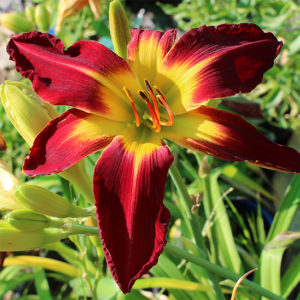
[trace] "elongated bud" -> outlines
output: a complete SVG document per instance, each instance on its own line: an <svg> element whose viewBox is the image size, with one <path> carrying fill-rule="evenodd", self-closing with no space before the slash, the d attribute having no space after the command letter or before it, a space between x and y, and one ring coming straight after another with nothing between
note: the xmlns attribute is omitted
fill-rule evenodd
<svg viewBox="0 0 300 300"><path fill-rule="evenodd" d="M110 32L115 52L119 56L126 60L127 58L127 46L131 38L130 29L127 17L124 9L119 0L115 0L110 3L109 12L109 20Z"/></svg>
<svg viewBox="0 0 300 300"><path fill-rule="evenodd" d="M20 82L6 81L0 85L0 97L5 110L10 120L16 129L28 144L32 146L34 140L38 134L48 123L51 120L59 115L53 106L45 102L38 97L30 86L27 85ZM75 184L78 188L90 202L94 201L92 185L85 171L83 163L80 162L59 174L66 179Z"/></svg>
<svg viewBox="0 0 300 300"><path fill-rule="evenodd" d="M36 231L41 230L50 226L51 220L47 217L46 216L27 209L18 209L12 211L8 214L5 217L6 221L13 227L23 231Z"/></svg>
<svg viewBox="0 0 300 300"><path fill-rule="evenodd" d="M19 33L26 32L34 30L34 24L19 13L15 12L11 12L9 13L5 13L0 16L0 22L3 26L12 31L16 33Z"/></svg>
<svg viewBox="0 0 300 300"><path fill-rule="evenodd" d="M34 22L35 18L35 7L32 5L27 5L25 8L24 13L25 11L25 17L26 15L27 19L33 22Z"/></svg>
<svg viewBox="0 0 300 300"><path fill-rule="evenodd" d="M58 195L39 186L27 184L21 184L16 188L15 196L17 200L21 205L37 212L51 216L60 218L71 217L86 217L91 215L91 209L88 208L86 209L78 207L72 204L64 198Z"/></svg>
<svg viewBox="0 0 300 300"><path fill-rule="evenodd" d="M59 116L53 106L41 100L34 92L31 87L20 82L6 81L0 86L0 95L3 106L11 122L27 143L32 146L34 139L38 134L48 123L52 119Z"/></svg>
<svg viewBox="0 0 300 300"><path fill-rule="evenodd" d="M0 211L3 210L10 210L15 209L21 207L20 204L17 203L15 199L14 194L16 187L19 183L16 177L8 171L8 168L3 160L0 160Z"/></svg>
<svg viewBox="0 0 300 300"><path fill-rule="evenodd" d="M48 244L56 242L67 237L69 234L62 230L54 228L49 228L41 230L35 231L30 231L25 233L22 231L11 226L8 222L0 221L0 251L23 251L32 250L38 248L43 247Z"/></svg>
<svg viewBox="0 0 300 300"><path fill-rule="evenodd" d="M35 20L36 25L38 26L40 30L44 32L48 32L49 29L51 24L51 18L49 13L45 5L42 3L43 4L38 4L35 8L34 14Z"/></svg>

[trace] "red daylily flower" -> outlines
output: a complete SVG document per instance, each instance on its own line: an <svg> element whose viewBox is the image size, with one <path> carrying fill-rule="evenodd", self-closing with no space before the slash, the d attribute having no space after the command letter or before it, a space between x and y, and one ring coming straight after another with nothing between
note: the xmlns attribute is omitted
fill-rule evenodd
<svg viewBox="0 0 300 300"><path fill-rule="evenodd" d="M162 139L168 139L188 148L227 160L242 161L246 160L266 167L291 172L300 172L300 156L298 152L290 148L276 144L268 140L251 125L237 115L205 105L208 100L250 91L261 82L264 72L270 69L283 44L270 33L265 33L255 24L225 25L215 27L202 26L185 33L175 44L176 30L164 32L134 29L128 48L128 61L124 60L102 45L93 41L79 41L66 50L60 40L49 34L34 32L13 36L8 45L8 52L18 71L32 81L34 90L47 102L58 105L69 105L74 107L49 123L37 137L24 165L24 172L30 176L60 172L92 153L105 148L94 170L94 189L99 229L108 265L116 281L124 293L128 292L137 278L148 271L156 262L166 242L165 237L170 216L163 204L164 189L168 170L174 158Z"/></svg>

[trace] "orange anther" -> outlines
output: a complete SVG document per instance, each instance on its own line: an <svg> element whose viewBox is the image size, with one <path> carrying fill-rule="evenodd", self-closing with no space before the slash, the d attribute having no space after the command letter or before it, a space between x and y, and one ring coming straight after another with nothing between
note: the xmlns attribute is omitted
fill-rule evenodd
<svg viewBox="0 0 300 300"><path fill-rule="evenodd" d="M139 93L140 95L146 103L148 107L149 112L152 119L153 124L152 128L153 127L157 133L158 132L161 130L161 126L157 115L150 102L149 98L147 96L145 91L141 91L140 89Z"/></svg>

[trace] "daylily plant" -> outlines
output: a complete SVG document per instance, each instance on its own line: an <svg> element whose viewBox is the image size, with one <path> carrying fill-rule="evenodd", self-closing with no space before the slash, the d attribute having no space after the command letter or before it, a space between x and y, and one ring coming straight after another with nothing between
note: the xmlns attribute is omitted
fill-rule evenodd
<svg viewBox="0 0 300 300"><path fill-rule="evenodd" d="M13 36L8 45L8 52L18 71L32 81L34 90L43 100L56 105L68 105L74 107L51 121L38 135L25 161L24 172L30 176L61 172L95 151L104 150L95 167L93 182L99 229L107 262L114 278L124 293L128 292L137 278L146 273L155 264L166 243L166 236L170 214L163 204L164 191L168 170L174 158L164 141L169 140L188 148L226 160L251 162L269 168L290 172L300 172L300 155L296 150L271 142L239 116L207 105L208 100L229 96L242 92L249 92L261 82L265 71L271 68L283 44L270 33L265 33L255 24L223 25L217 27L205 26L189 30L176 42L176 29L169 30L164 33L159 31L132 29L127 60L120 57L104 46L94 41L78 41L66 50L62 42L53 35L35 32Z"/></svg>

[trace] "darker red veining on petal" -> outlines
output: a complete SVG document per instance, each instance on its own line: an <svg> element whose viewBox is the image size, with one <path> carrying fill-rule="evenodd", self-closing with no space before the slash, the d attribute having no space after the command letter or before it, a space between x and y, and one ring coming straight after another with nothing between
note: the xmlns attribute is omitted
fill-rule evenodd
<svg viewBox="0 0 300 300"><path fill-rule="evenodd" d="M135 162L135 153L128 153L125 149L122 139L118 138L104 151L95 168L94 175L94 191L96 202L97 214L100 233L107 262L114 278L124 293L129 292L136 279L148 272L151 267L157 263L158 258L166 242L165 236L167 231L170 215L168 211L163 205L163 198L168 169L173 161L173 157L166 146L162 146L151 154L144 156L138 167L138 176L134 176Z"/></svg>
<svg viewBox="0 0 300 300"><path fill-rule="evenodd" d="M229 96L241 92L245 93L250 91L258 85L262 80L264 73L273 66L274 61L282 46L282 42L280 42L270 33L264 33L257 25L249 23L244 23L237 25L232 25L224 24L217 27L209 26L203 26L191 30L183 35L176 43L165 58L164 63L165 66L179 65L186 63L192 67L196 64L210 58L215 57L213 60L200 67L196 78L198 85L192 97L194 105L209 99L219 98Z"/></svg>
<svg viewBox="0 0 300 300"><path fill-rule="evenodd" d="M158 44L161 51L161 53L157 53L162 55L162 59L167 54L175 42L177 31L176 29L172 29L168 30L165 32L156 31L152 30L146 30L136 29L136 28L131 30L132 39L131 40L128 45L128 59L134 60L135 59L139 59L136 57L140 41L143 39L147 40L151 38L156 39Z"/></svg>
<svg viewBox="0 0 300 300"><path fill-rule="evenodd" d="M256 130L257 129L239 116L225 111L205 106L202 106L196 111L200 114L202 114L214 121L217 125L220 132L225 134L221 137L215 136L215 141L211 142L186 138L186 143L191 147L197 150L217 157L225 160L236 161L249 161L269 168L296 173L300 173L300 153L293 149L282 145L277 144L269 140Z"/></svg>
<svg viewBox="0 0 300 300"><path fill-rule="evenodd" d="M105 113L108 109L101 97L103 85L90 76L84 73L83 70L87 70L108 76L112 73L120 71L132 72L126 61L119 57L110 50L99 43L92 41L80 41L75 43L65 51L61 40L52 35L35 31L13 36L9 42L7 47L7 51L11 59L15 61L17 70L23 76L28 78L32 81L35 92L47 102L57 105L70 105L86 111L97 113Z"/></svg>

